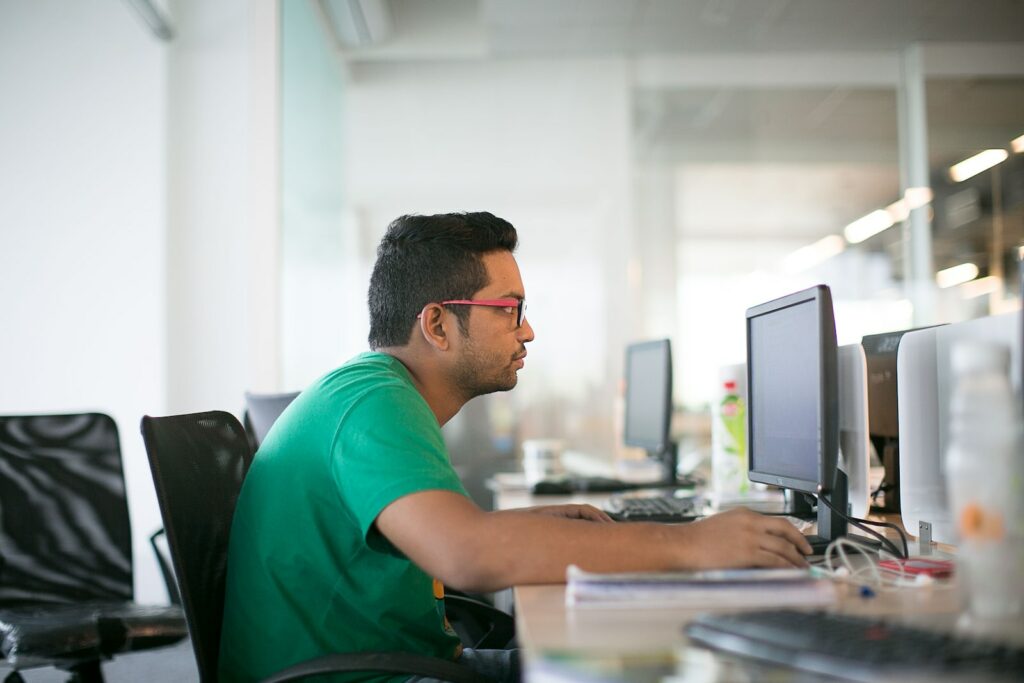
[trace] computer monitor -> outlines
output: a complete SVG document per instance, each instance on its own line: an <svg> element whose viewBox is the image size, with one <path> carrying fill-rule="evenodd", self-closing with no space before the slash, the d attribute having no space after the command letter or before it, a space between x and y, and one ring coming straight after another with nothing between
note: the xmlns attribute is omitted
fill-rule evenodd
<svg viewBox="0 0 1024 683"><path fill-rule="evenodd" d="M848 498L850 514L854 517L865 518L870 510L870 494L869 477L870 461L869 416L867 363L864 349L860 343L839 346L837 360L837 377L839 397L838 411L839 421L839 467L846 473L848 482Z"/></svg>
<svg viewBox="0 0 1024 683"><path fill-rule="evenodd" d="M663 482L675 483L677 463L675 446L670 437L670 427L672 412L672 366L670 340L663 339L630 344L626 347L625 368L625 418L624 443L629 446L643 448L651 458L658 460L662 465Z"/></svg>
<svg viewBox="0 0 1024 683"><path fill-rule="evenodd" d="M828 500L818 504L818 534L807 539L818 554L833 540L846 534L846 520L837 511L847 512L848 484L846 475L838 466L839 434L839 405L837 375L837 345L831 292L827 286L819 285L748 309L746 315L748 392L749 475L750 480L817 495Z"/></svg>
<svg viewBox="0 0 1024 683"><path fill-rule="evenodd" d="M868 376L868 400L870 440L884 469L883 479L878 489L872 493L872 505L883 512L900 512L899 426L897 356L902 338L906 334L916 330L903 330L863 336L862 343L867 360Z"/></svg>

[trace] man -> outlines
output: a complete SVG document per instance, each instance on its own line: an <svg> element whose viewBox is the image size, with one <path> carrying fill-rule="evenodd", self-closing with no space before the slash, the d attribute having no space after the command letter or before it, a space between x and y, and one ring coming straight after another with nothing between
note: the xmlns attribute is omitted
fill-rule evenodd
<svg viewBox="0 0 1024 683"><path fill-rule="evenodd" d="M738 510L687 525L615 524L599 509L584 505L551 506L513 511L484 512L471 501L450 465L440 429L470 398L515 387L534 333L525 315L525 291L513 252L518 240L512 225L488 213L404 216L391 223L379 246L369 291L371 353L363 354L312 384L282 415L262 445L242 488L231 534L221 664L223 680L249 680L317 655L347 651L396 650L461 660L493 677L514 679L517 671L506 655L464 651L443 618L443 586L485 593L518 584L562 582L569 563L594 571L803 566L810 546L787 521ZM366 679L370 676L350 675L340 680Z"/></svg>

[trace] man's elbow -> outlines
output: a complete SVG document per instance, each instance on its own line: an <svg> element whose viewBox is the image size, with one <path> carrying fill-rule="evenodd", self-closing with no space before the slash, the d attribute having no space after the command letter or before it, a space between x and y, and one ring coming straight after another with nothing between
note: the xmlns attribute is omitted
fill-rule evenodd
<svg viewBox="0 0 1024 683"><path fill-rule="evenodd" d="M445 560L438 569L435 575L445 586L462 591L473 592L493 592L507 588L514 583L506 565L497 558L471 548L462 548L446 554Z"/></svg>

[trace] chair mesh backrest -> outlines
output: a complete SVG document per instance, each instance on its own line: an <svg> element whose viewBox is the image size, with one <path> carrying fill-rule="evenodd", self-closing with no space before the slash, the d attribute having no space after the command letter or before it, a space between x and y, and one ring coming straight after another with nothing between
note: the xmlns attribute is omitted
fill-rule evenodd
<svg viewBox="0 0 1024 683"><path fill-rule="evenodd" d="M202 680L211 681L216 679L225 589L225 574L230 528L241 485L253 457L243 427L227 412L211 412L155 418L146 416L142 420L142 429L182 601Z"/></svg>
<svg viewBox="0 0 1024 683"><path fill-rule="evenodd" d="M72 603L86 601L130 601L133 596L131 534L117 427L112 418L101 413L62 415L0 416L0 607L42 603Z"/></svg>
<svg viewBox="0 0 1024 683"><path fill-rule="evenodd" d="M299 392L294 392L274 394L254 394L246 391L245 398L245 427L254 448L258 448L277 419L293 400L297 397Z"/></svg>

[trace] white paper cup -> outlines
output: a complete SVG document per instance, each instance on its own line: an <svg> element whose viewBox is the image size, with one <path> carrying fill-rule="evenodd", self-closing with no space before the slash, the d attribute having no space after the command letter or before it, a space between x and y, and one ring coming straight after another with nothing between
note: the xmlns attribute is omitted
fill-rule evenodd
<svg viewBox="0 0 1024 683"><path fill-rule="evenodd" d="M524 441L522 445L523 453L523 469L527 485L532 485L540 481L563 474L564 470L561 460L563 445L562 441L553 439L533 439Z"/></svg>

